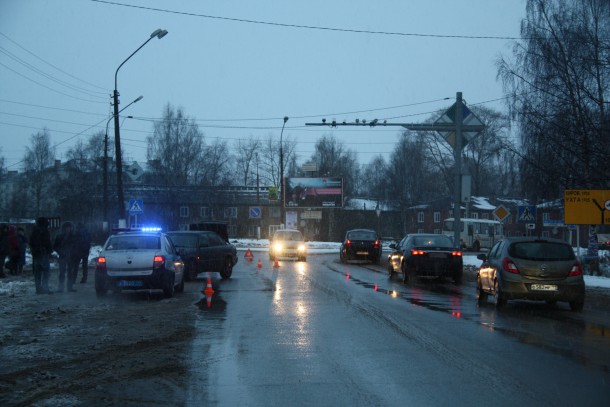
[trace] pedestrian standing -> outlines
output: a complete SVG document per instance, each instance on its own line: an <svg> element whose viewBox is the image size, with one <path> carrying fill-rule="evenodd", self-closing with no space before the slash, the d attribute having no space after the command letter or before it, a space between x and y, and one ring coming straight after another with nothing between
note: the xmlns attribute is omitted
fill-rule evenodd
<svg viewBox="0 0 610 407"><path fill-rule="evenodd" d="M29 243L33 260L33 267L36 290L36 294L53 294L49 289L48 284L50 268L49 258L52 252L52 246L50 234L48 227L49 223L47 218L43 217L39 217L36 221L36 225L33 229L29 239Z"/></svg>
<svg viewBox="0 0 610 407"><path fill-rule="evenodd" d="M9 259L8 264L8 268L11 275L16 275L17 273L19 258L19 244L16 226L10 225L8 228L8 257Z"/></svg>
<svg viewBox="0 0 610 407"><path fill-rule="evenodd" d="M53 250L57 252L59 256L59 271L58 292L63 292L65 287L69 293L76 291L73 286L75 283L79 262L79 251L78 247L79 243L77 235L74 226L72 222L64 222L61 227L60 232L56 237L53 246Z"/></svg>
<svg viewBox="0 0 610 407"><path fill-rule="evenodd" d="M80 282L82 284L87 282L88 274L88 262L91 245L91 237L89 232L83 223L80 221L77 225L77 234L79 241L79 261L82 265L82 278Z"/></svg>
<svg viewBox="0 0 610 407"><path fill-rule="evenodd" d="M4 272L5 260L9 253L8 232L8 225L2 224L0 227L0 278L6 277L6 274Z"/></svg>
<svg viewBox="0 0 610 407"><path fill-rule="evenodd" d="M25 264L26 256L25 257L28 242L25 235L25 231L23 227L18 227L17 231L18 251L17 274L23 274L23 269Z"/></svg>

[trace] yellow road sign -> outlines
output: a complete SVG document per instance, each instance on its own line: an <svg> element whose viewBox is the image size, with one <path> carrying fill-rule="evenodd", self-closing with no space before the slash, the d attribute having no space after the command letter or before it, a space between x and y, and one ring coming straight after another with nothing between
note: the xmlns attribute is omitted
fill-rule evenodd
<svg viewBox="0 0 610 407"><path fill-rule="evenodd" d="M610 225L610 190L564 190L564 224L570 224Z"/></svg>

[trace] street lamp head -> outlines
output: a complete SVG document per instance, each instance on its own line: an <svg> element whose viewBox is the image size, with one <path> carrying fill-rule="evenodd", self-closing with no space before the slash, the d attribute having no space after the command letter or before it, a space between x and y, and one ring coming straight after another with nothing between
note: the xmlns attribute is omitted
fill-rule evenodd
<svg viewBox="0 0 610 407"><path fill-rule="evenodd" d="M284 123L285 124L289 119L288 115L287 117L286 115L283 119Z"/></svg>
<svg viewBox="0 0 610 407"><path fill-rule="evenodd" d="M141 95L136 99L135 99L133 103L135 103L141 100L142 98L143 100L143 95Z"/></svg>
<svg viewBox="0 0 610 407"><path fill-rule="evenodd" d="M165 36L168 32L167 30L157 29L150 35L150 38L157 37L160 39Z"/></svg>

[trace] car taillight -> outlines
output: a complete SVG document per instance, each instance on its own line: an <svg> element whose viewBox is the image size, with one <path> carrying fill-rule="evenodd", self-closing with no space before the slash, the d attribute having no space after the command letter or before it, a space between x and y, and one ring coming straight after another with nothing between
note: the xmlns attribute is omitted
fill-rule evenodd
<svg viewBox="0 0 610 407"><path fill-rule="evenodd" d="M351 241L348 239L346 242L346 246L348 246L348 248L351 244Z"/></svg>
<svg viewBox="0 0 610 407"><path fill-rule="evenodd" d="M423 255L427 252L420 250L413 250L412 249L411 254L415 256L419 255Z"/></svg>
<svg viewBox="0 0 610 407"><path fill-rule="evenodd" d="M374 247L376 250L379 246L379 242L377 239L374 243Z"/></svg>
<svg viewBox="0 0 610 407"><path fill-rule="evenodd" d="M583 274L581 264L578 262L576 262L573 266L571 270L568 275L569 276L578 276Z"/></svg>
<svg viewBox="0 0 610 407"><path fill-rule="evenodd" d="M161 267L164 265L165 261L165 257L163 256L155 256L154 258L154 262L153 267L158 268L156 267Z"/></svg>
<svg viewBox="0 0 610 407"><path fill-rule="evenodd" d="M98 257L96 264L97 268L102 269L106 269L106 261L105 257Z"/></svg>
<svg viewBox="0 0 610 407"><path fill-rule="evenodd" d="M502 261L502 265L504 270L510 273L516 274L520 274L520 273L517 267L513 261L508 258L504 258Z"/></svg>
<svg viewBox="0 0 610 407"><path fill-rule="evenodd" d="M462 256L462 252L460 251L453 251L452 254L452 256L456 256L460 257Z"/></svg>

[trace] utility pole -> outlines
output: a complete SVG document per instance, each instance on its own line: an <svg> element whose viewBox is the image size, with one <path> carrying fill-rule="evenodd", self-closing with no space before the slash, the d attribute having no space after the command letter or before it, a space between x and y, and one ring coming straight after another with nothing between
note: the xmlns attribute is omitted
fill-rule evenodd
<svg viewBox="0 0 610 407"><path fill-rule="evenodd" d="M382 126L393 126L402 127L414 131L435 131L447 133L445 137L448 142L454 149L455 169L456 174L454 184L454 241L456 245L460 245L460 240L461 222L460 217L461 213L461 152L464 146L463 137L465 133L474 135L484 129L485 125L482 123L464 106L461 92L456 92L456 103L438 120L434 123L430 124L398 123L389 123L375 119L367 123L366 120L351 122L338 122L333 119L330 123L323 119L321 123L306 123L307 126L328 126L332 127L345 126L367 126L371 127ZM469 119L469 124L464 124L464 120L467 115Z"/></svg>

